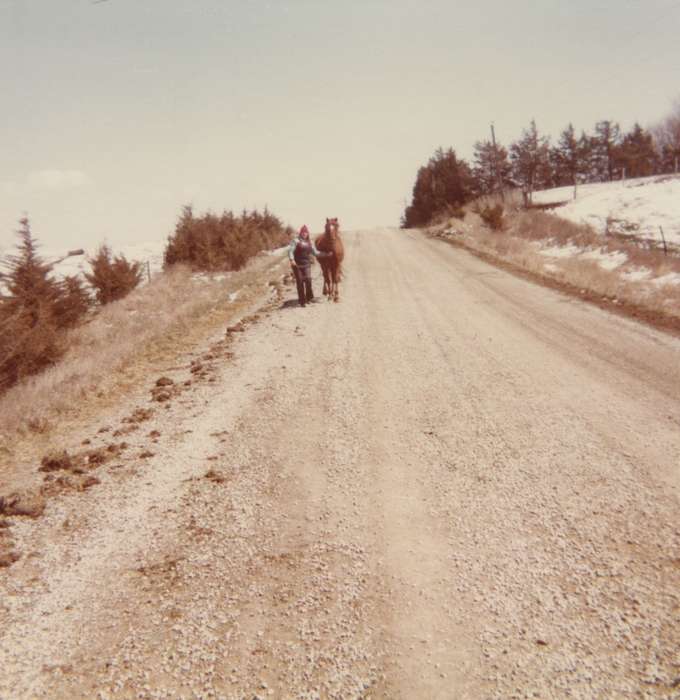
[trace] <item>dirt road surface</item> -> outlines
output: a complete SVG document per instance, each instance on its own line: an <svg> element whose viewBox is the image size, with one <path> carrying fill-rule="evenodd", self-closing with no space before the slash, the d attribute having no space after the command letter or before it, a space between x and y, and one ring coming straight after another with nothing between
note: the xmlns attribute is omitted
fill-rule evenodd
<svg viewBox="0 0 680 700"><path fill-rule="evenodd" d="M21 560L0 572L0 698L680 698L680 341L512 276L449 246L408 231L380 230L346 234L347 270L339 304L269 304L245 332L219 338L163 369L104 422L114 431L135 408L153 407L154 414L125 436L128 447L97 469L98 485L50 497L43 517L10 519ZM96 449L114 440L101 422L63 447L75 451L86 437ZM150 402L148 390L162 373L175 382L168 402Z"/></svg>

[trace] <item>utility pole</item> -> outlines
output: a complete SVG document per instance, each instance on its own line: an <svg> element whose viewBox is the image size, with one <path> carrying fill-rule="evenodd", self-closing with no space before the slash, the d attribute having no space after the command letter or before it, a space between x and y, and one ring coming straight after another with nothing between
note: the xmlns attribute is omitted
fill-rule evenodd
<svg viewBox="0 0 680 700"><path fill-rule="evenodd" d="M498 160L497 148L496 144L495 135L494 125L492 121L491 126L491 131L492 141L494 156L494 165L497 183L500 193L502 201L504 201L504 192L501 173L499 173Z"/></svg>

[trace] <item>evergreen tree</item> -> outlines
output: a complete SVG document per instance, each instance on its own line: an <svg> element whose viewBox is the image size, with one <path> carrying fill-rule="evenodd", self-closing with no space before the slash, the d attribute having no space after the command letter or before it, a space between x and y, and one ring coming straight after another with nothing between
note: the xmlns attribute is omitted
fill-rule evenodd
<svg viewBox="0 0 680 700"><path fill-rule="evenodd" d="M578 177L582 169L582 158L578 142L573 125L570 122L560 135L558 144L555 150L556 154L556 162L559 169L559 174L560 184L570 184L575 185Z"/></svg>
<svg viewBox="0 0 680 700"><path fill-rule="evenodd" d="M511 167L508 157L508 152L502 145L496 144L496 149L490 140L476 142L474 146L473 165L472 170L475 194L490 194L499 190L499 184L506 185L511 175Z"/></svg>
<svg viewBox="0 0 680 700"><path fill-rule="evenodd" d="M594 143L594 138L582 131L578 141L578 148L581 160L581 167L580 176L586 181L590 182L596 180L596 170L594 162L595 158L594 152L595 148Z"/></svg>
<svg viewBox="0 0 680 700"><path fill-rule="evenodd" d="M636 122L633 129L623 137L619 149L619 162L625 170L626 177L642 177L651 175L655 173L658 165L658 157L651 134L644 129Z"/></svg>
<svg viewBox="0 0 680 700"><path fill-rule="evenodd" d="M573 126L570 122L567 127L561 132L557 145L551 149L551 162L553 167L555 186L576 185L580 180L589 178L591 151L591 143L589 138L583 131L578 139Z"/></svg>
<svg viewBox="0 0 680 700"><path fill-rule="evenodd" d="M95 290L97 301L103 305L122 298L134 289L141 282L142 274L141 263L135 261L131 262L122 255L114 257L110 247L102 245L93 258L88 259L92 272L84 274L87 280Z"/></svg>
<svg viewBox="0 0 680 700"><path fill-rule="evenodd" d="M444 150L439 148L427 164L419 169L413 190L411 203L406 209L401 223L405 227L422 226L430 222L435 215L454 207L459 207L471 199L474 193L472 172L466 161L458 159L453 149Z"/></svg>
<svg viewBox="0 0 680 700"><path fill-rule="evenodd" d="M512 170L514 178L520 185L526 206L531 205L533 192L544 184L550 171L549 158L549 139L539 135L535 121L532 120L528 129L524 130L519 140L512 144L510 148L510 157L512 164Z"/></svg>
<svg viewBox="0 0 680 700"><path fill-rule="evenodd" d="M49 265L44 262L37 252L38 245L32 234L29 221L25 216L20 221L20 227L17 233L20 240L17 246L18 254L9 256L4 264L5 271L3 275L8 294L5 307L8 313L26 313L32 324L47 315L53 315L54 306L61 296L61 291L57 282L51 277Z"/></svg>
<svg viewBox="0 0 680 700"><path fill-rule="evenodd" d="M595 179L602 181L612 181L619 166L618 162L620 139L620 128L618 124L609 120L602 120L595 125L595 135L593 141L593 166Z"/></svg>
<svg viewBox="0 0 680 700"><path fill-rule="evenodd" d="M20 220L18 252L4 261L3 279L6 293L2 296L0 306L0 389L6 389L23 377L34 373L55 362L63 351L58 330L57 306L63 298L61 287L50 275L50 266L43 261L37 252L37 243L32 234L28 218Z"/></svg>
<svg viewBox="0 0 680 700"><path fill-rule="evenodd" d="M81 279L76 276L66 276L61 282L61 294L59 299L55 305L55 314L59 328L69 328L75 326L89 310L92 305L92 299Z"/></svg>

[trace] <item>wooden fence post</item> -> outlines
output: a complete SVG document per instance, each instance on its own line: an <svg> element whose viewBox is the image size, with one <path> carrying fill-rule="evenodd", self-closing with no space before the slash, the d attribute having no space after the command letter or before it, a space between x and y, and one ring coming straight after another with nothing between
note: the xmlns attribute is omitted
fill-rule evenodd
<svg viewBox="0 0 680 700"><path fill-rule="evenodd" d="M667 255L667 248L664 234L662 226L659 226L660 231L662 239L664 251L664 254Z"/></svg>

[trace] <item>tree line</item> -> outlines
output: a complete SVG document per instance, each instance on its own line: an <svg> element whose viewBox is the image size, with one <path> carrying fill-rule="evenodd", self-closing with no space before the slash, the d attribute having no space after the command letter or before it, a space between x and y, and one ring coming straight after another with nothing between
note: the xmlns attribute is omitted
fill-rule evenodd
<svg viewBox="0 0 680 700"><path fill-rule="evenodd" d="M548 136L540 133L534 119L522 132L518 139L506 147L492 139L476 141L471 163L459 158L453 149L438 149L428 162L418 170L410 204L406 207L402 219L402 227L425 226L439 213L451 213L476 197L502 192L507 188L521 188L526 206L531 206L533 191L586 183L680 172L680 99L670 114L649 131L636 122L631 130L624 133L617 122L610 120L598 121L590 134L583 130L579 134L571 123L565 127L554 144Z"/></svg>

